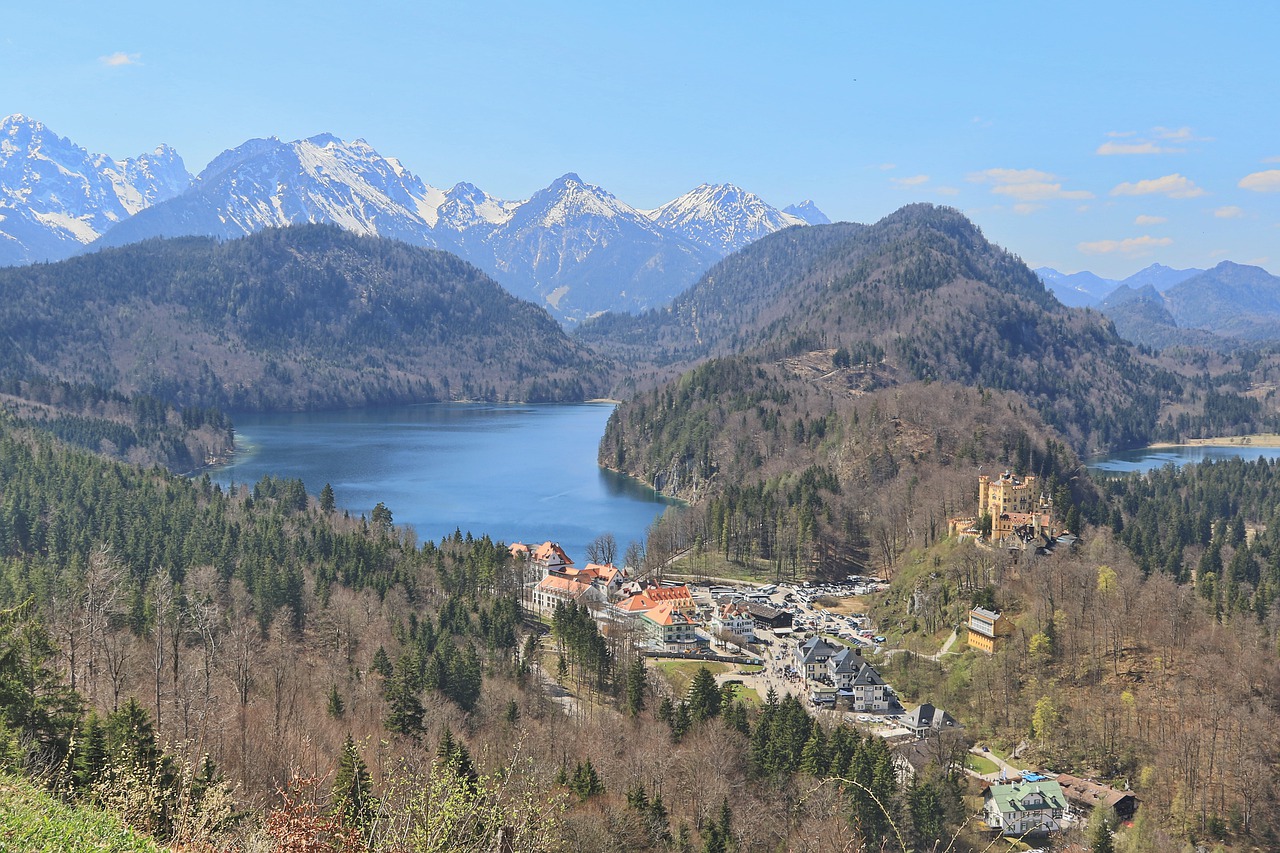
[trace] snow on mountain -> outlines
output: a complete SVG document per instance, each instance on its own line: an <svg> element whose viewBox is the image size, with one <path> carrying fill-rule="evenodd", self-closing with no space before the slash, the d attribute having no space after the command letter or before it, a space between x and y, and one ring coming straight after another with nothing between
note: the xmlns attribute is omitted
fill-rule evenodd
<svg viewBox="0 0 1280 853"><path fill-rule="evenodd" d="M444 200L438 210L437 227L462 231L500 225L508 220L512 214L523 202L511 202L494 198L470 183L460 182L444 193Z"/></svg>
<svg viewBox="0 0 1280 853"><path fill-rule="evenodd" d="M219 155L193 180L176 152L166 146L125 161L90 154L25 116L13 116L0 122L0 265L66 258L90 244L95 248L122 245L154 237L197 235L234 238L268 227L324 221L354 231L452 251L489 272L516 295L543 303L569 323L605 310L638 311L664 303L689 286L716 261L759 237L822 215L810 201L796 208L801 215L788 215L733 185L705 185L653 211L639 211L570 172L525 201L502 201L463 181L445 192L421 180L396 159L384 157L363 140L347 142L327 133L287 143L276 138L254 139Z"/></svg>
<svg viewBox="0 0 1280 853"><path fill-rule="evenodd" d="M119 162L102 154L92 155L66 138L57 136L42 123L22 115L13 115L0 119L0 247L0 264L7 265L63 258L98 238L106 230L149 206L180 194L192 180L178 154L167 146L159 146L154 152Z"/></svg>
<svg viewBox="0 0 1280 853"><path fill-rule="evenodd" d="M731 184L703 184L693 190L647 213L653 222L724 256L729 254L766 235L790 226L807 224L803 218L779 210L769 205L758 196Z"/></svg>
<svg viewBox="0 0 1280 853"><path fill-rule="evenodd" d="M216 157L187 192L161 205L151 207L113 229L100 241L102 245L121 245L154 236L200 234L227 238L242 236L267 227L320 222L332 223L359 234L388 237L420 245L438 246L431 232L446 194L417 178L397 161L383 157L365 141L344 142L328 133L285 143L275 138L251 140Z"/></svg>
<svg viewBox="0 0 1280 853"><path fill-rule="evenodd" d="M811 225L822 225L831 223L829 217L817 207L813 200L804 200L798 204L788 205L783 212L801 219Z"/></svg>
<svg viewBox="0 0 1280 853"><path fill-rule="evenodd" d="M489 255L481 265L492 269L499 280L515 293L528 299L534 293L564 320L580 320L605 310L640 310L664 303L690 286L720 255L655 224L649 217L597 186L586 183L570 172L534 194L484 239Z"/></svg>

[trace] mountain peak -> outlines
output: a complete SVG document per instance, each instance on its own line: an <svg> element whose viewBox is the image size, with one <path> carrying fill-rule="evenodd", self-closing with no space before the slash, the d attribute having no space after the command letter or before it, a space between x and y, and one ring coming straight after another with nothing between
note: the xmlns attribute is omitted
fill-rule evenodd
<svg viewBox="0 0 1280 853"><path fill-rule="evenodd" d="M781 211L764 202L760 197L733 184L723 183L716 184L704 183L687 193L646 214L658 225L673 230L690 240L724 255L730 254L761 237L789 226L806 224L804 219Z"/></svg>
<svg viewBox="0 0 1280 853"><path fill-rule="evenodd" d="M803 220L811 225L823 225L832 223L830 218L822 211L816 205L812 200L807 199L797 204L792 204L783 209L783 212Z"/></svg>

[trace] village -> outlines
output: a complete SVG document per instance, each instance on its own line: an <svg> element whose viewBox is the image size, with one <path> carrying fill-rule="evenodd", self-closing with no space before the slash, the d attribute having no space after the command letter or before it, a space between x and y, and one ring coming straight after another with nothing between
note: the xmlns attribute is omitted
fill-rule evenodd
<svg viewBox="0 0 1280 853"><path fill-rule="evenodd" d="M524 605L528 613L550 621L557 609L572 604L591 613L604 636L627 636L651 662L688 660L721 665L716 682L743 687L760 697L791 695L805 699L812 714L831 726L844 723L885 740L892 750L896 772L904 784L934 762L961 765L983 792L983 820L991 834L1028 839L1056 833L1086 819L1101 805L1121 820L1131 820L1139 804L1133 793L1047 769L1020 769L966 736L964 724L946 711L924 700L908 710L876 666L910 650L891 648L865 615L830 606L833 601L883 592L890 585L876 578L850 574L842 582L756 583L722 580L695 584L680 578L637 577L632 569L591 562L580 568L556 542L547 541L537 545L511 544L512 558L525 564ZM952 535L995 549L1050 551L1075 544L1075 537L1056 520L1051 501L1036 492L1036 478L1003 473L994 479L980 476L978 513L948 520ZM979 653L993 655L1014 635L1014 622L999 612L976 605L932 660L938 660L960 642Z"/></svg>

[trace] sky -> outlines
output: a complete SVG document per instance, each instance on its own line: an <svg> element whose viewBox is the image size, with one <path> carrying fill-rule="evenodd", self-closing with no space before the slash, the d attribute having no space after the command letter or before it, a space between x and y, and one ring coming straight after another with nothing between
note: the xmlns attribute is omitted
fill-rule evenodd
<svg viewBox="0 0 1280 853"><path fill-rule="evenodd" d="M833 219L872 223L905 204L922 201L956 207L1028 264L1122 278L1152 263L1205 269L1225 259L1280 271L1280 15L1280 4L1249 2L966 3L774 2L435 2L229 1L212 3L26 1L0 15L0 115L24 113L88 150L121 159L169 143L196 174L217 154L258 136L295 140L328 131L346 140L363 139L437 188L468 180L496 197L521 200L570 170L639 209L655 207L705 182L738 184L778 207L810 198Z"/></svg>

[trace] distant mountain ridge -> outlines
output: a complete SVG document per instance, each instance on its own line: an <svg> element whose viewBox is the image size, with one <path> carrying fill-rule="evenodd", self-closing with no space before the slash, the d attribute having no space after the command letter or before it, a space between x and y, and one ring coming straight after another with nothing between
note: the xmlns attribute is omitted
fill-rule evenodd
<svg viewBox="0 0 1280 853"><path fill-rule="evenodd" d="M155 203L160 203L185 191L193 179L175 150L166 146L120 162L104 155L94 155L53 132L37 120L18 114L0 119L0 267L70 256L117 224Z"/></svg>
<svg viewBox="0 0 1280 853"><path fill-rule="evenodd" d="M1178 270L1154 262L1149 266L1122 280L1107 279L1088 271L1066 274L1049 267L1040 267L1034 271L1059 300L1070 307L1098 307L1120 284L1136 290L1150 284L1158 291L1164 291L1204 271L1193 268Z"/></svg>
<svg viewBox="0 0 1280 853"><path fill-rule="evenodd" d="M118 246L154 237L196 236L237 237L265 228L304 223L333 223L362 236L381 236L454 252L498 278L515 295L541 302L563 321L575 322L605 310L637 311L668 301L720 258L773 230L827 219L809 200L796 208L801 215L785 213L732 184L704 185L652 211L641 212L570 172L523 202L499 199L464 181L447 190L437 189L362 140L346 142L328 133L287 143L275 138L251 140L216 157L194 180L169 148L122 163L91 155L25 117L5 118L0 170L0 265L63 259L84 249ZM51 181L23 177L41 171L74 176L85 191L34 194L32 187L49 188Z"/></svg>
<svg viewBox="0 0 1280 853"><path fill-rule="evenodd" d="M1158 285L1150 283L1136 287L1123 284L1105 298L1098 308L1115 323L1117 331L1126 339L1159 349L1174 345L1200 346L1224 351L1244 344L1280 340L1280 279L1261 268L1224 261L1209 270L1198 272L1161 291ZM1149 276L1147 281L1159 280L1158 276Z"/></svg>

